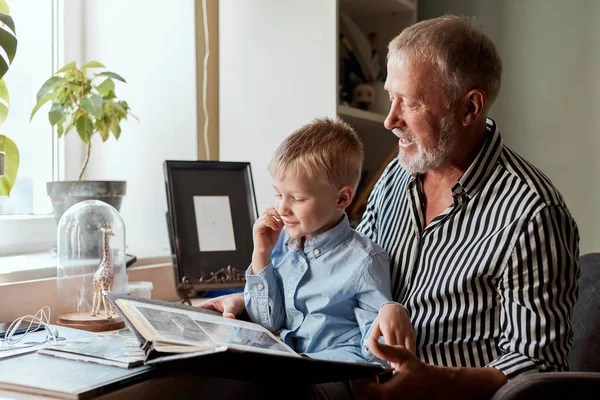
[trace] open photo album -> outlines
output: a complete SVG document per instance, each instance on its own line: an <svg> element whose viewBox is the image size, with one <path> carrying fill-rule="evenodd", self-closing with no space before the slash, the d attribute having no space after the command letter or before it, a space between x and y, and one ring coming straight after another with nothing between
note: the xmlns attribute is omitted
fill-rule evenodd
<svg viewBox="0 0 600 400"><path fill-rule="evenodd" d="M145 356L144 364L220 377L255 381L288 380L295 384L302 383L318 383L363 378L391 372L377 364L334 361L312 359L297 353L277 336L260 325L247 321L225 318L213 311L186 305L124 295L109 292L104 294L129 328L137 337Z"/></svg>

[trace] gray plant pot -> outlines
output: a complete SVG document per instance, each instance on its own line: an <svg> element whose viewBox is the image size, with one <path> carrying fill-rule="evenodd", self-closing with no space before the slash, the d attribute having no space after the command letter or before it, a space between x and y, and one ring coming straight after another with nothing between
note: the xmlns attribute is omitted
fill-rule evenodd
<svg viewBox="0 0 600 400"><path fill-rule="evenodd" d="M83 180L81 181L55 181L46 183L47 193L51 200L55 219L58 222L65 211L73 205L81 201L93 199L102 201L112 206L119 212L123 197L126 193L126 181L89 181Z"/></svg>

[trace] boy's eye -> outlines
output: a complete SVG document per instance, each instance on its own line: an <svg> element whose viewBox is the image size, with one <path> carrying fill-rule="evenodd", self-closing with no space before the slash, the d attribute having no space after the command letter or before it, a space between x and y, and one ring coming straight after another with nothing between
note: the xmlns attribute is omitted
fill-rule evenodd
<svg viewBox="0 0 600 400"><path fill-rule="evenodd" d="M275 195L276 198L280 198L283 196L281 194L277 193Z"/></svg>
<svg viewBox="0 0 600 400"><path fill-rule="evenodd" d="M294 201L300 203L305 201L307 199L301 198L293 198Z"/></svg>

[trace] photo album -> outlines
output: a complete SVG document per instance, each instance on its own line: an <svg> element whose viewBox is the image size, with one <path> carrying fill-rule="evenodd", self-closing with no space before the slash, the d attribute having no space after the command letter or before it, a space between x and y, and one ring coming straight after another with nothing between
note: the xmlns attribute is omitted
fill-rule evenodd
<svg viewBox="0 0 600 400"><path fill-rule="evenodd" d="M164 368L226 378L259 381L272 381L276 379L281 383L293 379L293 383L320 383L365 378L388 373L392 370L377 364L321 360L314 359L298 354L273 333L259 325L252 322L222 317L220 313L187 305L106 292L105 296L138 339L140 347L144 354L144 364Z"/></svg>
<svg viewBox="0 0 600 400"><path fill-rule="evenodd" d="M41 354L79 361L84 361L130 369L143 365L145 355L139 345L138 340L134 335L127 335L120 331L112 334L98 334L94 336L79 339L60 341L48 347L41 348L37 352ZM128 328L121 331L129 332Z"/></svg>

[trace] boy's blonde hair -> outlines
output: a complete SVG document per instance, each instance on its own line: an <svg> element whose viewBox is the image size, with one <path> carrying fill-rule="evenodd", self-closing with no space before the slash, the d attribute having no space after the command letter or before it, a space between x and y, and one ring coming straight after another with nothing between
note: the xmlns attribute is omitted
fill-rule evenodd
<svg viewBox="0 0 600 400"><path fill-rule="evenodd" d="M305 173L310 178L316 178L337 188L344 186L351 186L355 191L361 177L364 154L363 144L355 131L350 125L339 119L325 117L316 119L297 130L287 137L277 148L268 166L270 174L274 178L282 180L289 174Z"/></svg>

